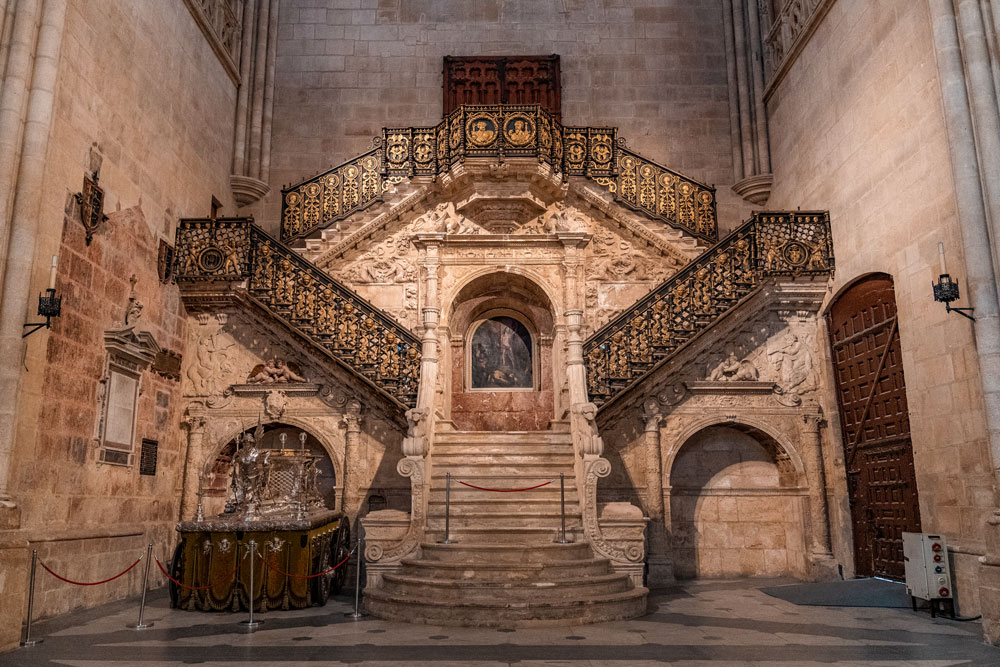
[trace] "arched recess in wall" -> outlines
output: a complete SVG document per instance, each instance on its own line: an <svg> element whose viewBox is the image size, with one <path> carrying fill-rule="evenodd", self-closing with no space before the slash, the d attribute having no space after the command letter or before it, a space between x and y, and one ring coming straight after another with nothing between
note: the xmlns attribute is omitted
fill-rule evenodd
<svg viewBox="0 0 1000 667"><path fill-rule="evenodd" d="M321 456L316 466L321 470L317 480L317 487L327 507L336 508L340 502L338 484L342 477L337 462L338 458L330 448L314 434L301 426L288 423L274 422L263 426L264 433L257 446L262 449L278 450L282 447L281 435L285 435L284 447L297 450L301 445L299 437L302 432L306 434L305 448L312 454ZM231 491L231 462L236 449L236 437L241 434L254 434L255 427L232 434L208 458L203 469L204 479L202 490L203 511L207 517L222 513Z"/></svg>
<svg viewBox="0 0 1000 667"><path fill-rule="evenodd" d="M746 424L723 422L703 426L687 437L668 461L669 518L675 576L679 578L735 576L806 576L806 491L801 485L803 475L798 460L790 455L789 449L763 430Z"/></svg>
<svg viewBox="0 0 1000 667"><path fill-rule="evenodd" d="M452 336L450 351L450 418L461 430L545 430L554 416L554 372L552 360L555 315L552 302L542 285L527 276L509 271L492 271L473 278L457 289L449 305L445 322Z"/></svg>
<svg viewBox="0 0 1000 667"><path fill-rule="evenodd" d="M892 276L876 272L860 277L839 293L828 308L826 314L843 442L855 553L855 571L860 576L879 576L901 580L904 575L902 532L920 532L920 518L897 311Z"/></svg>

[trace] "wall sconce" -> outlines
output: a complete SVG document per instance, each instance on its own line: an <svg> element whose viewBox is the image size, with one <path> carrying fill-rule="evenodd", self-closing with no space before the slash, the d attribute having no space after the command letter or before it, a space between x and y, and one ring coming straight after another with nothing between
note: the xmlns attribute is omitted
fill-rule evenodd
<svg viewBox="0 0 1000 667"><path fill-rule="evenodd" d="M934 301L946 303L946 312L955 312L975 322L975 318L970 313L974 312L974 308L970 307L951 307L950 303L960 298L959 285L953 281L947 271L945 260L943 243L939 242L938 246L941 272L937 283L932 282Z"/></svg>
<svg viewBox="0 0 1000 667"><path fill-rule="evenodd" d="M61 297L56 297L55 283L57 264L57 256L53 256L50 273L50 284L44 295L40 294L37 314L46 318L46 322L36 323L26 323L22 326L31 328L22 334L22 339L42 328L50 328L51 318L60 316L61 312Z"/></svg>

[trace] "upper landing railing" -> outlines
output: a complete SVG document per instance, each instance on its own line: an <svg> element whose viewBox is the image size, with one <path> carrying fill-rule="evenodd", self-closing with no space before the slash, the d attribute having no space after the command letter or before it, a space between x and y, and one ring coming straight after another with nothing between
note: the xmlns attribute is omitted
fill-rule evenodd
<svg viewBox="0 0 1000 667"><path fill-rule="evenodd" d="M600 406L609 403L646 377L695 336L714 324L762 286L766 279L774 276L829 275L835 268L828 212L769 212L755 214L752 218L591 336L584 344L588 391L591 401Z"/></svg>
<svg viewBox="0 0 1000 667"><path fill-rule="evenodd" d="M625 147L614 127L565 127L538 105L496 105L492 106L461 106L434 127L384 128L373 149L357 158L283 190L281 237L285 243L297 240L382 200L383 194L395 184L414 176L438 176L468 158L490 158L501 162L507 158L523 157L536 158L564 176L587 176L608 190L619 203L704 240L717 240L716 190L647 159Z"/></svg>
<svg viewBox="0 0 1000 667"><path fill-rule="evenodd" d="M179 284L220 281L246 281L246 291L253 301L329 355L335 358L401 406L415 406L420 370L420 342L412 333L348 288L335 280L245 218L182 219L176 233L174 273Z"/></svg>

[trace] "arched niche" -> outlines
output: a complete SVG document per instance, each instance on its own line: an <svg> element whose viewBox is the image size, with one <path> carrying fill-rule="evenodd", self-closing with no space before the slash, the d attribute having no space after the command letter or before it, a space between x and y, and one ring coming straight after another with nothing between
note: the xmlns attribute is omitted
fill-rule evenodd
<svg viewBox="0 0 1000 667"><path fill-rule="evenodd" d="M473 278L457 291L448 308L446 322L451 335L450 363L452 371L449 375L452 420L460 430L545 430L554 416L553 389L554 384L553 353L554 314L552 304L545 290L536 282L521 274L504 271L495 271ZM483 383L474 381L477 361L485 364L478 375L499 373L498 378L506 378L514 369L523 377L529 368L513 368L526 361L524 355L517 352L528 352L530 365L530 383L508 382ZM516 352L506 359L502 338L507 335Z"/></svg>
<svg viewBox="0 0 1000 667"><path fill-rule="evenodd" d="M745 424L723 422L706 425L690 434L672 454L667 471L669 499L669 519L675 575L679 578L707 577L806 576L806 522L808 518L805 489L800 486L801 474L786 447L766 432Z"/></svg>
<svg viewBox="0 0 1000 667"><path fill-rule="evenodd" d="M341 479L340 472L331 453L322 441L306 429L288 423L274 422L262 426L264 432L258 443L258 448L276 450L282 448L281 436L285 435L284 448L289 449L301 449L300 434L306 433L305 447L311 454L320 456L317 466L320 471L317 481L317 487L327 507L333 509L338 507L338 484ZM255 433L256 426L232 434L206 462L203 471L202 499L204 515L213 516L223 512L226 500L230 493L232 456L235 452L237 436Z"/></svg>

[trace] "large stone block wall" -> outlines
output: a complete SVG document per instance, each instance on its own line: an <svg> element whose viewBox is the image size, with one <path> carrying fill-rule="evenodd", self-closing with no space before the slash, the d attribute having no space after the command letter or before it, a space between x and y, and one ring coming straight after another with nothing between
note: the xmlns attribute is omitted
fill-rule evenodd
<svg viewBox="0 0 1000 667"><path fill-rule="evenodd" d="M665 479L670 486L669 523L673 546L674 572L676 577L763 576L804 576L806 572L800 496L796 490L781 489L778 468L771 453L750 436L727 427L711 427L696 434L682 447Z"/></svg>
<svg viewBox="0 0 1000 667"><path fill-rule="evenodd" d="M769 206L829 208L838 265L831 296L869 272L886 272L894 278L923 530L944 532L955 549L956 590L963 615L977 613L976 555L983 553L983 526L995 502L971 323L932 301L930 283L938 274L937 243L944 242L950 271L961 282L965 276L944 118L927 3L873 3L862 0L840 0L834 4L787 75L768 98L774 183ZM836 500L831 507L837 559L848 564L852 559L849 512L845 480L838 477L829 479ZM824 405L832 423L826 443L829 470L843 470L842 442L833 394Z"/></svg>
<svg viewBox="0 0 1000 667"><path fill-rule="evenodd" d="M21 525L30 543L54 570L74 580L91 581L103 579L125 568L152 542L161 560L170 556L179 500L177 493L184 462L183 440L179 426L180 382L147 370L141 375L134 441L135 463L127 467L100 463L96 432L104 383L105 360L104 331L123 327L130 290L129 278L136 277L135 296L145 305L135 330L151 332L162 349L180 353L184 324L176 286L160 284L156 267L158 245L148 229L139 207L111 213L104 232L87 247L78 215L65 216L56 286L63 299L61 317L54 319L47 341L45 363L37 368L43 380L34 441L16 442L11 475L11 490L20 503ZM111 585L77 589L41 573L36 588L36 615L45 616L135 593L141 580L133 573ZM138 454L143 437L158 441L157 474L141 476L138 471Z"/></svg>
<svg viewBox="0 0 1000 667"><path fill-rule="evenodd" d="M436 124L442 117L442 58L447 55L536 55L557 53L561 58L564 123L619 126L621 135L644 155L695 178L718 185L722 227L733 227L744 209L730 189L733 178L721 0L693 2L630 2L583 0L561 3L526 0L485 0L481 2L453 2L442 0L285 0L281 6L276 64L270 195L254 211L270 225L277 225L280 203L280 187L340 163L368 149L383 126Z"/></svg>
<svg viewBox="0 0 1000 667"><path fill-rule="evenodd" d="M178 337L182 335L176 289L159 286L156 269L158 239L172 240L177 217L207 214L214 195L227 211L235 212L228 186L236 89L183 3L137 0L69 0L63 28L37 230L29 311L34 314L36 294L47 286L51 255L59 255L58 288L64 313L49 333L36 333L26 341L11 478L20 517L3 527L15 529L0 536L0 545L20 545L3 552L18 567L0 581L1 619L10 632L0 636L0 647L9 647L23 618L26 583L20 571L34 545L54 567L84 581L101 578L131 562L147 541L155 541L161 560L177 514L182 456L178 448L180 430L174 382L145 374L137 438L148 436L159 440L160 460L156 477L139 477L137 467L122 469L97 465L93 438L97 408L96 399L104 351L102 332L124 316L130 274L138 276L137 294L145 305L143 320L163 346L179 350ZM139 578L133 573L112 585L73 589L41 573L35 614L44 616L138 592ZM99 163L108 221L87 248L71 194L81 191L83 178Z"/></svg>

